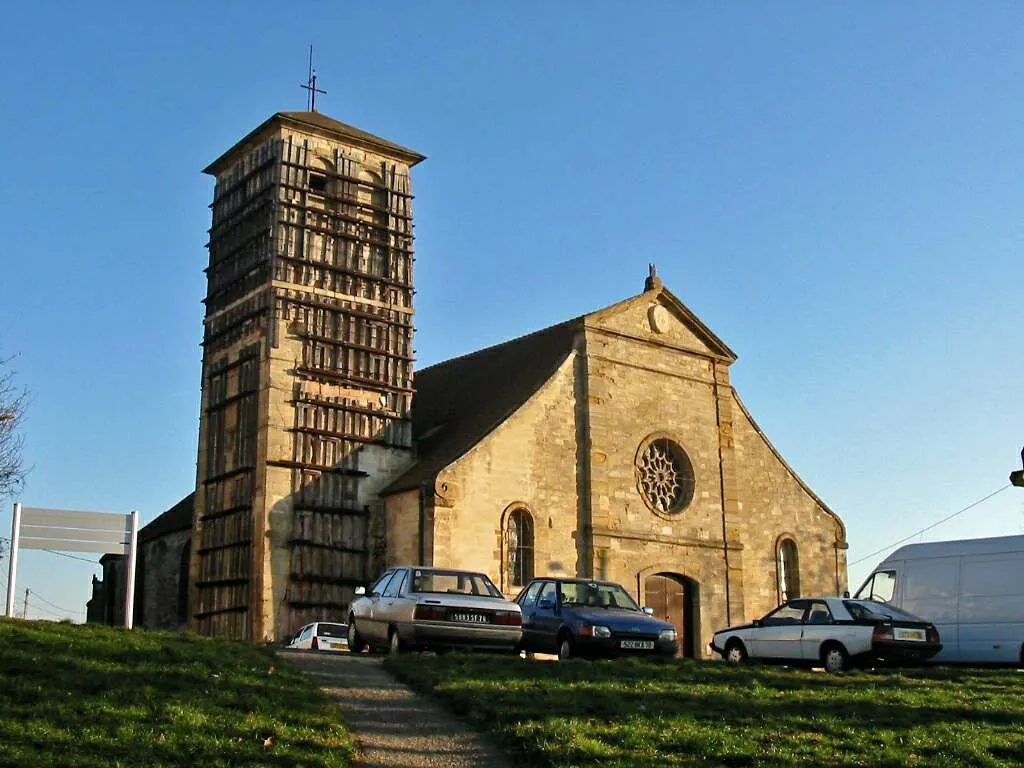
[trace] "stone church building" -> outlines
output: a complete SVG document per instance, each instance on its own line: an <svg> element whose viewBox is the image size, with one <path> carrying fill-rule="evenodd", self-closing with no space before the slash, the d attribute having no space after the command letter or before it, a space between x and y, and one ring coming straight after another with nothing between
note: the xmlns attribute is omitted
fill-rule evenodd
<svg viewBox="0 0 1024 768"><path fill-rule="evenodd" d="M845 529L841 520L804 484L762 433L729 382L735 354L650 271L640 293L607 307L514 340L413 372L413 235L411 170L424 156L316 112L277 112L205 169L215 177L203 341L203 383L196 492L173 508L178 521L189 506L192 528L172 525L175 544L147 569L138 590L139 627L173 627L261 642L278 642L314 618L344 619L353 592L390 564L422 563L484 571L510 596L534 575L572 574L617 581L680 628L685 656L705 656L712 631L757 616L796 594L838 594L846 588ZM117 578L117 558L108 559L103 582Z"/></svg>

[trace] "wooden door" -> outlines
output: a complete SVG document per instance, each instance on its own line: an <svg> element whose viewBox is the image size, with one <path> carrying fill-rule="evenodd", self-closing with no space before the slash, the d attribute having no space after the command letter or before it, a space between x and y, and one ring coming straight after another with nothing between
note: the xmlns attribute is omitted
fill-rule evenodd
<svg viewBox="0 0 1024 768"><path fill-rule="evenodd" d="M678 634L679 647L682 655L687 655L686 650L690 645L685 636L685 616L686 596L683 584L669 577L660 574L647 577L645 584L645 598L646 606L652 608L654 617L670 623L674 625Z"/></svg>

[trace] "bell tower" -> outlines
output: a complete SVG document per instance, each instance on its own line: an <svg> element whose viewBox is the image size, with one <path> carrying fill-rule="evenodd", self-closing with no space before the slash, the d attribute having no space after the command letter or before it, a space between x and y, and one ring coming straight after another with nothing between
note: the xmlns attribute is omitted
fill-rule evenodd
<svg viewBox="0 0 1024 768"><path fill-rule="evenodd" d="M314 111L275 113L204 170L215 178L204 318L201 406L194 529L190 567L190 627L203 634L274 643L312 619L343 619L355 587L366 580L383 545L377 491L411 461L411 410L413 350L413 228L410 171L424 156Z"/></svg>

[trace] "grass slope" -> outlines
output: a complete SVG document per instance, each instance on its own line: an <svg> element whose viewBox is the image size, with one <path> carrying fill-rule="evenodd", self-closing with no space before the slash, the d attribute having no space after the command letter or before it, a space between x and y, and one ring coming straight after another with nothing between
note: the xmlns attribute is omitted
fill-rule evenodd
<svg viewBox="0 0 1024 768"><path fill-rule="evenodd" d="M271 649L189 635L143 632L101 627L0 619L0 765L27 768L62 765L85 766L349 766L354 745L334 708L316 686L295 669L276 658Z"/></svg>
<svg viewBox="0 0 1024 768"><path fill-rule="evenodd" d="M899 672L855 672L838 675L764 667L731 667L724 664L687 662L657 664L635 661L544 663L515 659L453 654L439 657L403 656L386 660L387 668L405 682L441 697L449 706L532 766L628 766L635 768L674 766L1014 766L1024 765L1024 698L1019 694L1024 675L1012 670L925 669Z"/></svg>

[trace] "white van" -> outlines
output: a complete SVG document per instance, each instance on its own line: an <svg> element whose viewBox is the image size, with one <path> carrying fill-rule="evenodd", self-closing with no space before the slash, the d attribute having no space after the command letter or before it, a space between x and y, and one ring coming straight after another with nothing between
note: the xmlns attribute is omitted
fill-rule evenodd
<svg viewBox="0 0 1024 768"><path fill-rule="evenodd" d="M877 566L854 596L886 602L934 623L940 634L943 650L931 660L937 663L983 663L1024 665L1024 539L1024 535L906 545L896 550Z"/></svg>

